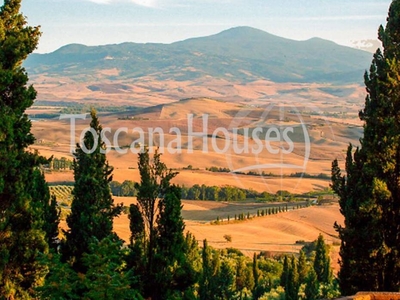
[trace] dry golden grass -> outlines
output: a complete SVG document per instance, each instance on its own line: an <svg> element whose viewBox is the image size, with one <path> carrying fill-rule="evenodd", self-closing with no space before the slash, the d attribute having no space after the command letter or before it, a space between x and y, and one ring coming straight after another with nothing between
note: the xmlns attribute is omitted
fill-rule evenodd
<svg viewBox="0 0 400 300"><path fill-rule="evenodd" d="M302 240L308 242L315 240L321 232L327 243L332 245L333 267L337 270L338 249L337 245L340 241L333 227L334 223L343 224L343 217L340 213L338 203L324 206L314 206L262 217L255 217L249 220L236 222L232 220L235 213L251 211L258 207L263 207L263 204L250 203L246 204L232 204L208 201L183 201L183 207L182 214L185 220L186 230L192 233L200 243L206 238L210 245L219 249L230 247L237 248L250 257L254 252L267 251L273 253L298 253L303 245L295 243ZM120 237L127 241L129 240L129 221L127 215L122 215L114 221L114 228ZM204 222L215 218L216 212L231 216L230 223L225 222L221 225L213 225ZM135 198L118 198L114 200L129 205L135 202ZM232 236L232 242L225 241L224 235Z"/></svg>
<svg viewBox="0 0 400 300"><path fill-rule="evenodd" d="M255 217L249 220L224 222L221 226L203 222L215 218L215 210L223 211L232 216L236 213L248 211L266 205L250 203L238 205L211 201L194 201L184 200L182 214L185 220L185 231L191 232L199 243L206 239L212 247L219 249L230 247L238 249L248 256L252 256L256 252L264 251L272 253L292 253L297 254L303 245L295 242L300 241L310 242L316 239L320 233L324 236L326 242L332 246L331 251L332 265L336 273L338 269L338 246L339 240L333 227L333 223L343 224L343 217L340 213L338 203L324 206L314 206L262 217ZM128 243L130 238L129 221L127 214L123 214L114 220L114 231ZM126 206L136 202L135 197L114 197L115 203L122 203ZM223 235L229 235L233 238L231 242L227 242ZM67 228L65 221L59 225L63 230Z"/></svg>
<svg viewBox="0 0 400 300"><path fill-rule="evenodd" d="M330 181L316 179L249 176L226 173L212 173L204 170L208 167L215 166L235 170L260 164L282 164L298 166L301 168L272 167L253 171L271 173L277 175L304 172L315 175L321 173L330 174L331 162L336 158L343 162L348 142L357 143L362 131L360 127L350 127L339 122L331 122L316 116L302 115L302 120L307 126L307 130L311 140L309 160L304 165L305 146L302 140L294 141L294 151L286 155L278 155L265 151L257 155L250 153L235 154L231 148L225 153L216 153L211 138L207 138L207 147L204 146L203 139L199 137L193 138L193 153L189 153L186 145L188 141L188 125L185 116L190 113L195 115L193 130L199 133L203 128L201 115L206 112L209 116L208 125L209 135L218 127L224 127L237 126L232 121L233 116L244 110L246 115L240 120L240 126L257 126L264 109L248 105L222 102L204 98L181 101L147 110L142 114L136 116L137 120L120 120L120 116L130 115L126 113L100 115L100 120L104 127L110 127L114 133L117 128L126 127L129 132L120 134L119 145L129 145L138 138L138 134L132 132L133 128L140 127L147 133L150 128L160 127L165 133L164 138L164 147L175 139L177 135L167 133L171 127L180 127L182 134L182 153L170 154L166 150L162 158L168 167L181 170L175 182L189 186L194 184L219 185L230 185L274 193L278 190L287 190L294 193L299 193L327 188ZM71 142L69 122L64 120L48 120L33 123L33 133L40 143L36 144L31 148L39 150L42 155L49 156L72 158L70 146ZM112 151L108 153L108 160L114 168L114 179L118 181L130 180L139 181L139 176L137 170L137 155L132 153L122 154ZM59 172L46 175L48 181L63 181L72 180L72 174ZM76 124L75 140L77 141L82 130L88 126L90 120L78 120ZM268 117L264 122L274 124L280 119L279 111L269 111ZM297 115L288 113L283 125L296 124L300 123ZM216 145L219 149L223 149L226 143L233 143L223 138L218 138ZM288 145L277 142L272 142L271 145L275 150ZM282 86L268 83L264 89L283 88ZM198 170L182 171L189 165ZM155 144L162 144L157 134L155 138ZM250 138L249 143L249 149L256 145ZM300 88L302 85L292 85L285 88ZM244 143L244 137L239 137L239 143ZM251 84L262 86L264 82ZM208 153L203 153L203 149L207 149Z"/></svg>
<svg viewBox="0 0 400 300"><path fill-rule="evenodd" d="M282 101L295 101L299 105L329 101L331 106L345 105L349 103L355 103L359 105L365 98L365 87L358 85L346 85L334 87L325 84L305 83L276 83L265 80L258 80L251 82L241 83L224 79L211 78L206 76L192 81L181 81L167 80L159 81L156 74L133 79L115 79L119 74L119 70L114 68L100 71L85 82L74 81L68 78L54 78L43 74L30 76L31 81L38 91L38 100L55 101L75 101L96 104L112 103L116 105L125 105L148 106L169 103L190 97L209 97L234 102L242 102L247 101L256 104L263 104L267 101L278 103ZM325 88L342 89L348 89L353 92L341 97L330 94L324 91ZM125 86L120 89L107 89L109 84L113 85L120 84ZM87 87L91 85L99 86L100 90L92 91ZM329 104L321 106L326 108Z"/></svg>

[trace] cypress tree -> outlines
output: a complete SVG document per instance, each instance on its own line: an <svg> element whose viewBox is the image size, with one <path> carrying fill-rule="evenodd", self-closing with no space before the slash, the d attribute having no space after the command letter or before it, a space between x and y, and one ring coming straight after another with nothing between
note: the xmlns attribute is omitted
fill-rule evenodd
<svg viewBox="0 0 400 300"><path fill-rule="evenodd" d="M288 256L286 254L284 257L283 268L283 270L280 279L280 286L285 287L287 284L289 273L289 268L290 268Z"/></svg>
<svg viewBox="0 0 400 300"><path fill-rule="evenodd" d="M258 299L264 294L265 290L265 283L260 280L260 270L258 266L258 261L256 253L254 253L253 256L253 274L254 282L253 297L252 299L256 300Z"/></svg>
<svg viewBox="0 0 400 300"><path fill-rule="evenodd" d="M66 239L65 243L62 248L63 258L67 260L71 259L75 270L79 272L85 273L87 269L82 260L83 253L88 253L90 243L96 240L100 242L104 238L114 235L113 230L113 219L122 212L122 204L115 205L111 193L109 184L112 180L112 174L113 168L108 164L104 151L105 145L101 137L102 126L99 123L95 110L91 110L91 131L87 131L84 137L82 146L77 144L73 165L75 184L73 192L73 200L71 206L71 213L67 218L67 223L70 229L65 231Z"/></svg>
<svg viewBox="0 0 400 300"><path fill-rule="evenodd" d="M378 33L378 37L382 43L383 52L379 49L375 52L369 72L365 73L364 80L368 94L365 101L365 107L359 114L360 118L364 123L364 136L360 141L362 146L353 153L350 145L348 149L346 163L346 176L342 176L337 160L332 163L332 187L339 197L341 211L345 218L345 226L335 226L342 241L340 253L341 257L341 268L339 275L340 286L343 294L352 294L361 290L399 291L400 285L400 237L399 233L400 215L400 117L398 113L400 109L400 47L400 0L394 0L391 4L388 15L386 27L380 26Z"/></svg>
<svg viewBox="0 0 400 300"><path fill-rule="evenodd" d="M149 288L152 290L152 299L168 299L175 295L182 295L185 290L195 283L196 279L196 274L192 267L188 257L186 241L183 233L185 227L181 212L182 206L180 197L182 193L179 187L172 185L167 190L165 197L158 203L159 211L157 218L157 234L153 274L155 279Z"/></svg>
<svg viewBox="0 0 400 300"><path fill-rule="evenodd" d="M140 209L137 204L131 204L129 210L130 230L131 234L130 239L130 246L132 247L136 246L143 245L144 241L144 222Z"/></svg>
<svg viewBox="0 0 400 300"><path fill-rule="evenodd" d="M56 251L59 245L59 241L58 237L59 233L59 229L58 227L60 220L60 214L61 212L57 204L56 198L54 195L50 196L50 192L43 173L40 169L37 168L32 171L31 180L28 184L29 192L32 198L32 205L36 213L36 218L37 222L41 223L42 230L45 232L47 242L50 248Z"/></svg>
<svg viewBox="0 0 400 300"><path fill-rule="evenodd" d="M306 279L305 295L305 299L308 300L315 300L319 299L319 283L317 279L317 275L314 270L313 268L310 268L308 275Z"/></svg>
<svg viewBox="0 0 400 300"><path fill-rule="evenodd" d="M135 268L140 272L144 295L153 299L164 299L178 297L186 294L197 279L197 273L193 266L190 258L192 250L190 238L185 240L183 233L184 229L184 223L181 213L182 208L181 201L182 189L169 183L178 173L170 171L161 160L161 155L157 149L151 159L148 147L143 152L139 154L138 164L141 181L135 187L138 192L137 197L138 204L131 205L130 212L131 241L132 257L129 266Z"/></svg>
<svg viewBox="0 0 400 300"><path fill-rule="evenodd" d="M299 283L300 285L306 282L307 275L308 273L308 269L306 257L305 253L301 249L298 261L298 265Z"/></svg>
<svg viewBox="0 0 400 300"><path fill-rule="evenodd" d="M313 267L315 272L317 276L318 281L321 283L325 283L327 284L331 282L332 278L329 253L324 240L323 236L320 234L317 240Z"/></svg>
<svg viewBox="0 0 400 300"><path fill-rule="evenodd" d="M218 294L214 295L214 299L232 299L234 296L235 273L235 269L228 259L224 259L221 264L221 266L218 275L217 290L216 288L217 293Z"/></svg>
<svg viewBox="0 0 400 300"><path fill-rule="evenodd" d="M298 274L297 263L295 257L292 257L289 264L287 279L285 287L285 292L286 300L297 300L298 298L299 286L299 278Z"/></svg>
<svg viewBox="0 0 400 300"><path fill-rule="evenodd" d="M34 143L34 138L30 131L31 123L24 111L31 106L36 96L36 91L32 86L28 86L28 76L21 64L37 46L40 35L39 27L28 27L25 17L20 13L21 0L5 0L0 8L0 152L0 298L9 299L27 299L32 295L34 287L40 284L45 273L45 267L38 262L39 253L46 253L48 249L44 229L43 211L40 206L33 202L30 188L31 176L40 163L45 163L44 158L39 157L36 153L28 152L26 148Z"/></svg>
<svg viewBox="0 0 400 300"><path fill-rule="evenodd" d="M212 251L211 269L210 288L210 295L214 295L212 296L214 297L219 294L220 290L220 280L219 275L221 272L221 268L220 251L216 250Z"/></svg>
<svg viewBox="0 0 400 300"><path fill-rule="evenodd" d="M156 150L152 159L150 157L148 147L143 152L138 154L138 167L141 179L140 183L136 183L134 188L138 191L137 195L138 207L142 216L145 228L145 245L146 257L145 261L147 273L150 274L153 267L153 262L156 244L156 221L158 209L157 201L163 201L170 184L171 179L175 177L178 174L169 170L164 163L162 163L160 158L161 154Z"/></svg>
<svg viewBox="0 0 400 300"><path fill-rule="evenodd" d="M141 275L145 273L145 257L144 253L145 249L145 227L143 218L140 209L137 204L131 204L129 210L130 231L131 233L130 238L130 242L129 247L130 249L127 261L127 268L131 270L133 274L137 275ZM140 277L137 281L131 284L143 292L143 282Z"/></svg>
<svg viewBox="0 0 400 300"><path fill-rule="evenodd" d="M130 287L130 283L132 276L131 271L125 271L125 261L121 258L125 256L125 250L123 246L123 242L115 236L109 236L100 241L94 240L89 246L89 252L83 255L83 262L88 270L86 274L83 278L83 284L87 290L81 298L86 299L119 299L124 300L139 299L137 300L143 299L139 293Z"/></svg>
<svg viewBox="0 0 400 300"><path fill-rule="evenodd" d="M203 240L202 259L202 273L199 284L199 299L201 300L205 300L212 299L211 288L212 278L213 274L212 265L212 254L211 250L208 246L207 240Z"/></svg>
<svg viewBox="0 0 400 300"><path fill-rule="evenodd" d="M255 287L257 287L259 283L259 273L258 262L256 253L254 253L253 256L253 266L252 264L253 269L253 273L254 283Z"/></svg>

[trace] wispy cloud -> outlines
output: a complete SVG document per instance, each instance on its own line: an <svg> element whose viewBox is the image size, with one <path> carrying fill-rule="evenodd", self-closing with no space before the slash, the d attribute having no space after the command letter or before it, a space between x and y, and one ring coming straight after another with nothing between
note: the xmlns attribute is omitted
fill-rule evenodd
<svg viewBox="0 0 400 300"><path fill-rule="evenodd" d="M89 0L87 1L93 2L99 4L108 4L112 2L112 0Z"/></svg>
<svg viewBox="0 0 400 300"><path fill-rule="evenodd" d="M157 2L154 0L129 0L135 4L142 6L149 7L153 7L153 8L157 7Z"/></svg>
<svg viewBox="0 0 400 300"><path fill-rule="evenodd" d="M85 0L99 4L110 4L119 2L122 3L132 3L136 5L145 7L154 8L170 8L189 7L207 4L207 5L211 4L215 4L215 0L162 0L164 1L156 0ZM224 4L232 4L234 0L219 0L218 3L219 5Z"/></svg>
<svg viewBox="0 0 400 300"><path fill-rule="evenodd" d="M306 17L297 17L291 18L293 17L288 17L287 19L302 21L336 21L357 20L379 20L383 18L383 16L381 15L349 15L347 16L326 16Z"/></svg>
<svg viewBox="0 0 400 300"><path fill-rule="evenodd" d="M149 7L153 7L153 8L157 7L157 1L155 0L86 0L92 2L99 4L109 4L113 3L120 2L132 3L140 6Z"/></svg>

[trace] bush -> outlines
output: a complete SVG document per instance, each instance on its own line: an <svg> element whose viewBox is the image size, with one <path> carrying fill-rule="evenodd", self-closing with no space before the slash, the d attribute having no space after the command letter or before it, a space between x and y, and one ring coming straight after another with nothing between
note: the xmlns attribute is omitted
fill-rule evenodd
<svg viewBox="0 0 400 300"><path fill-rule="evenodd" d="M225 234L223 237L224 237L224 239L228 242L232 242L232 236L230 235Z"/></svg>

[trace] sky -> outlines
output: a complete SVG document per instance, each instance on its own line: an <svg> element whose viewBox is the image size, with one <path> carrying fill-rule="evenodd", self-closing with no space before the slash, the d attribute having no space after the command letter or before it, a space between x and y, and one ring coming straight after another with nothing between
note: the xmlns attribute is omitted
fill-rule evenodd
<svg viewBox="0 0 400 300"><path fill-rule="evenodd" d="M224 0L32 0L22 0L22 11L27 18L29 26L40 25L43 33L36 53L45 53L53 51L66 44L77 43L88 45L100 45L127 42L148 43L146 42L169 43L194 37L211 35L230 28L240 26L251 26L279 36L296 40L304 40L314 37L318 37L330 40L342 45L351 46L354 41L369 39L376 39L378 26L385 23L391 0ZM0 5L5 2L0 0Z"/></svg>

